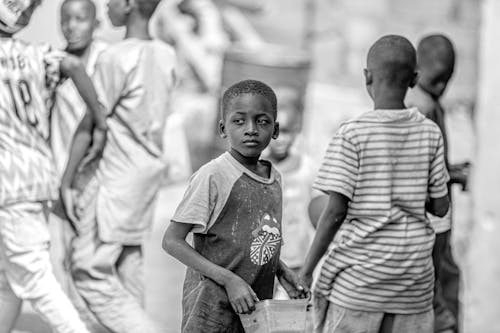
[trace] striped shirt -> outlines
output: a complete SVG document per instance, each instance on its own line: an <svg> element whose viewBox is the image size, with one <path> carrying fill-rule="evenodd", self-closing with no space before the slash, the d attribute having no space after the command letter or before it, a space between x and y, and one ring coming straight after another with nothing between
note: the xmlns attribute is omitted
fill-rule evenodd
<svg viewBox="0 0 500 333"><path fill-rule="evenodd" d="M381 110L371 111L343 124L331 142L314 185L316 189L327 193L336 192L346 196L350 200L346 217L326 256L315 291L337 305L356 310L406 314L417 313L432 309L434 275L431 255L434 241L434 233L425 213L426 197L439 198L447 194L447 182L449 178L444 161L443 139L438 126L420 114L416 108L399 110Z"/></svg>

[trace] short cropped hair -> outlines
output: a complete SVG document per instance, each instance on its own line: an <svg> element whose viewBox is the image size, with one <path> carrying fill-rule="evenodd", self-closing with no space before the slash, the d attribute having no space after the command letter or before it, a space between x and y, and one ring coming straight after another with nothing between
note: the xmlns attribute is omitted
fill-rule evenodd
<svg viewBox="0 0 500 333"><path fill-rule="evenodd" d="M161 0L135 0L135 1L137 5L138 11L140 15L147 19L151 18Z"/></svg>
<svg viewBox="0 0 500 333"><path fill-rule="evenodd" d="M221 109L221 118L225 120L227 109L231 101L235 98L241 95L246 94L259 95L265 98L270 103L273 113L275 120L277 115L277 98L275 93L271 87L264 83L260 81L254 80L244 80L234 84L227 89L224 93L222 98Z"/></svg>
<svg viewBox="0 0 500 333"><path fill-rule="evenodd" d="M455 53L454 46L450 39L444 35L440 34L433 34L425 37L419 42L417 49L417 61L420 68L432 67L435 62L439 62L453 69L455 62Z"/></svg>
<svg viewBox="0 0 500 333"><path fill-rule="evenodd" d="M371 47L368 53L367 60L367 65L369 70L373 71L375 76L389 85L395 87L408 87L411 83L414 77L416 69L416 51L410 41L403 36L395 35L386 35L377 40Z"/></svg>
<svg viewBox="0 0 500 333"><path fill-rule="evenodd" d="M91 12L91 16L94 20L96 18L97 12L96 6L93 0L64 0L61 5L61 8L66 4L68 3L81 1L82 2L86 3L89 7Z"/></svg>

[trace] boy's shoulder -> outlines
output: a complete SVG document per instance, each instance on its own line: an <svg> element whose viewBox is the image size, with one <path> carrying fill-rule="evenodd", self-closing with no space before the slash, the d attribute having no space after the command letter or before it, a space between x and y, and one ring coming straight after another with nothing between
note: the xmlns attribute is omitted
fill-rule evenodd
<svg viewBox="0 0 500 333"><path fill-rule="evenodd" d="M421 113L427 117L432 117L432 116L438 107L439 102L435 100L426 92L418 85L413 88L409 90L406 96L405 100L405 104L409 107L416 107Z"/></svg>
<svg viewBox="0 0 500 333"><path fill-rule="evenodd" d="M98 61L108 66L117 66L126 68L137 65L138 61L145 52L153 52L157 54L159 59L161 57L163 65L174 65L176 56L173 48L169 45L159 40L154 39L152 40L142 40L130 38L131 39L125 39L110 45L100 54Z"/></svg>

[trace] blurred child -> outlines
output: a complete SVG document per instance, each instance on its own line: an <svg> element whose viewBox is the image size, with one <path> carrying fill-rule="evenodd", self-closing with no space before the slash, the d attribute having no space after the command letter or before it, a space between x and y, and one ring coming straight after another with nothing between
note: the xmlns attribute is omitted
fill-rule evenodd
<svg viewBox="0 0 500 333"><path fill-rule="evenodd" d="M444 140L445 162L450 174L450 179L448 183L448 192L451 200L451 185L455 183L461 184L464 189L467 184L467 164L455 165L450 165L448 159L448 143L445 122L445 114L440 102L441 98L454 71L455 53L452 42L446 37L442 35L429 35L420 41L417 48L417 64L419 72L419 78L417 84L409 93L406 99L407 105L417 107L419 111L438 125L441 130ZM436 240L434 248L435 268L436 280L434 302L436 320L435 327L435 332L443 332L457 329L459 270L453 259L450 244L451 224L451 208L447 215L442 218L429 215L436 233Z"/></svg>
<svg viewBox="0 0 500 333"><path fill-rule="evenodd" d="M270 142L267 156L282 176L283 186L283 207L282 230L284 242L281 252L280 258L287 266L296 271L301 268L312 239L314 230L308 215L308 206L312 198L312 185L314 178L314 168L311 161L306 155L297 153L292 147L300 131L301 123L301 115L297 104L296 97L293 91L282 89L279 94L280 98L278 104L279 111L278 120L280 127L280 134L278 138Z"/></svg>
<svg viewBox="0 0 500 333"><path fill-rule="evenodd" d="M107 44L93 38L94 32L99 24L96 14L96 6L92 0L64 0L60 8L60 25L66 44L65 51L80 59L89 75L93 75L98 56L106 48ZM57 87L54 99L54 104L51 110L51 128L50 141L54 157L59 183L64 171L68 158L70 146L77 127L85 114L86 106L83 102L74 85L71 81L64 81ZM65 219L64 215L60 209L61 205L56 205L54 211L57 216L51 214L50 227L52 241L51 256L56 276L73 303L91 331L97 333L99 324L90 318L94 316L87 310L85 305L72 286L67 264L70 248L70 241L74 234L66 223L62 223L61 218ZM84 171L89 174L95 168L96 162Z"/></svg>
<svg viewBox="0 0 500 333"><path fill-rule="evenodd" d="M95 174L78 196L76 204L72 186L79 163L86 150L83 138L88 137L88 128L82 125L77 130L73 142L67 167L62 179L61 192L67 214L77 227L77 235L73 242L73 251L71 260L73 280L77 290L99 322L112 332L158 332L158 328L142 308L143 296L142 266L143 262L142 241L152 222L157 194L161 185L166 164L162 158L163 150L162 144L165 120L169 110L169 97L175 81L174 69L175 55L172 48L160 41L151 39L148 28L149 21L160 0L108 0L108 15L113 25L126 27L125 40L111 46L101 53L97 61L93 80L99 95L99 100L108 116L108 140Z"/></svg>
<svg viewBox="0 0 500 333"><path fill-rule="evenodd" d="M271 88L259 81L245 80L233 85L223 94L219 127L221 136L229 139L230 150L200 168L193 176L186 192L164 236L163 247L170 254L188 266L184 284L182 332L245 332L237 314L248 313L254 310L256 301L273 298L274 280L276 275L291 297L304 297L307 290L298 285L295 274L280 260L282 200L280 175L268 161L260 160L260 156L271 140L278 138L277 107L276 96ZM186 236L193 231L194 248L186 242Z"/></svg>
<svg viewBox="0 0 500 333"><path fill-rule="evenodd" d="M47 46L37 46L15 39L13 35L29 24L33 11L42 1L12 1L0 3L0 76L3 80L0 84L0 153L2 162L0 168L1 185L0 196L0 332L10 332L20 311L22 300L28 300L33 307L51 326L55 332L88 332L80 318L53 275L49 255L49 233L47 223L49 202L57 197L57 178L54 171L53 158L48 142L50 114L48 108L55 87L63 76L69 76L91 112L85 114L93 134L93 149L86 159L91 160L101 152L105 136L105 124L100 114L95 90L80 61L72 56L58 52L51 52Z"/></svg>
<svg viewBox="0 0 500 333"><path fill-rule="evenodd" d="M98 27L99 23L96 16L96 8L93 0L64 0L60 9L60 22L61 28L66 44L65 51L79 58L85 66L88 74L92 75L94 72L98 55L107 47L106 43L93 39L95 29ZM66 81L57 87L56 94L51 116L51 144L58 173L61 177L67 162L71 141L78 125L83 117L86 107L71 81Z"/></svg>
<svg viewBox="0 0 500 333"><path fill-rule="evenodd" d="M310 285L314 268L325 252L329 248L314 290L315 330L319 332L431 332L434 325L432 303L434 277L432 259L434 232L425 214L426 209L438 216L444 216L448 209L447 183L448 175L445 166L443 140L438 126L420 114L416 108L408 109L403 105L407 89L416 83L416 51L408 40L402 36L390 35L378 39L368 52L367 67L364 72L367 90L374 103L374 109L342 125L330 144L314 186L329 195L329 201L319 220L316 235L300 275L303 282Z"/></svg>

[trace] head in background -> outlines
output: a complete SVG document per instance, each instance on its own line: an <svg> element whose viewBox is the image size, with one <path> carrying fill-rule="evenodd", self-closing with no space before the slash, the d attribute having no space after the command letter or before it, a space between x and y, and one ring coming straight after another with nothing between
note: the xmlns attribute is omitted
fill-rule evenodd
<svg viewBox="0 0 500 333"><path fill-rule="evenodd" d="M64 0L60 9L61 30L67 43L66 50L71 53L76 54L83 53L92 43L94 31L98 27L99 23L96 16L96 6L92 0Z"/></svg>
<svg viewBox="0 0 500 333"><path fill-rule="evenodd" d="M226 90L223 95L221 105L221 119L219 123L219 131L222 138L228 138L231 148L244 157L259 157L262 152L269 144L272 138L277 139L279 132L279 126L276 120L277 116L277 99L275 93L269 86L262 82L254 80L244 80L233 85Z"/></svg>
<svg viewBox="0 0 500 333"><path fill-rule="evenodd" d="M38 6L42 3L42 0L13 0L8 2L4 1L0 2L0 35L2 36L9 37L18 32L29 24L33 13Z"/></svg>
<svg viewBox="0 0 500 333"><path fill-rule="evenodd" d="M415 85L417 80L416 65L416 52L414 47L405 37L397 35L386 35L377 40L370 48L367 57L367 66L364 71L366 88L371 98L375 101L382 96L403 103L407 90Z"/></svg>
<svg viewBox="0 0 500 333"><path fill-rule="evenodd" d="M439 99L443 94L453 74L455 63L455 52L453 44L447 37L441 34L435 34L424 37L419 43L417 49L417 65L419 73L419 77L418 84L435 99Z"/></svg>
<svg viewBox="0 0 500 333"><path fill-rule="evenodd" d="M295 90L290 88L279 88L275 91L279 97L278 105L279 113L277 119L279 123L279 136L276 140L272 140L269 145L269 157L272 161L277 162L283 161L290 155L290 151L301 129L302 118L299 93Z"/></svg>
<svg viewBox="0 0 500 333"><path fill-rule="evenodd" d="M122 26L126 26L130 20L136 18L140 19L144 21L149 21L161 0L108 0L108 16L113 26L118 27Z"/></svg>

